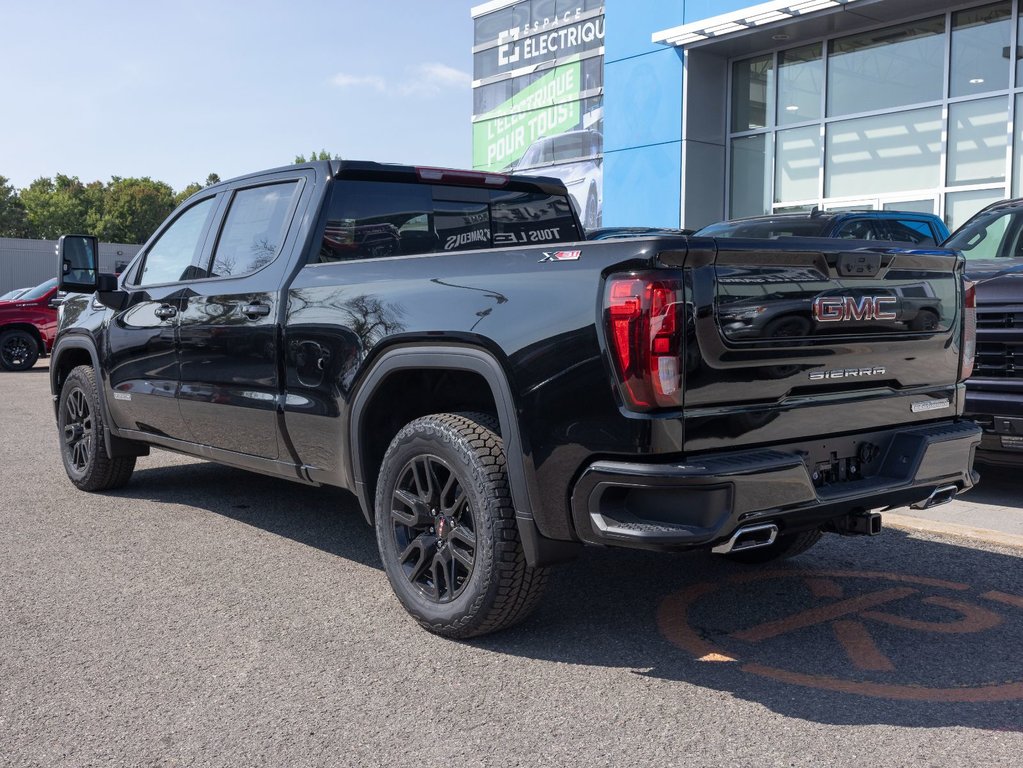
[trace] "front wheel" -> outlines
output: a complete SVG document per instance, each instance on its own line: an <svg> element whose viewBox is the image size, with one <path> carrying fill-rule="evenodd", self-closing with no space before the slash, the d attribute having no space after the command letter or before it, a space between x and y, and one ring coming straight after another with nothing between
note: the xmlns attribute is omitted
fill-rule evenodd
<svg viewBox="0 0 1023 768"><path fill-rule="evenodd" d="M38 359L40 352L39 345L34 337L26 331L18 329L13 329L0 334L0 366L9 371L22 371L32 368Z"/></svg>
<svg viewBox="0 0 1023 768"><path fill-rule="evenodd" d="M379 551L389 580L401 604L427 630L446 637L468 638L505 628L523 619L537 605L547 579L547 570L527 568L510 495L503 444L492 417L476 413L448 413L422 417L405 426L392 441L381 464L375 503L375 522Z"/></svg>
<svg viewBox="0 0 1023 768"><path fill-rule="evenodd" d="M71 371L63 385L59 400L58 425L62 460L68 477L77 488L87 491L109 490L124 486L132 475L136 460L134 456L111 458L106 451L105 434L107 429L100 406L98 389L93 369L89 366L78 366Z"/></svg>

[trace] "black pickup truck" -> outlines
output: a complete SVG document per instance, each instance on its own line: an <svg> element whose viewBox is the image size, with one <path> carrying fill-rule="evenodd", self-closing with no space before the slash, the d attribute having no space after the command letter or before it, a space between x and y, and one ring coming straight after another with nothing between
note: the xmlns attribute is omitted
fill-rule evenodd
<svg viewBox="0 0 1023 768"><path fill-rule="evenodd" d="M876 534L882 508L945 502L976 481L970 467L981 430L960 418L970 366L972 315L964 306L961 256L948 251L862 250L836 240L757 241L670 236L586 241L563 186L555 180L346 161L303 165L246 176L205 189L183 203L119 277L97 273L92 237L62 237L60 260L64 289L81 293L64 302L50 372L63 463L74 485L95 492L128 483L137 458L156 446L296 481L350 489L376 532L383 564L398 598L425 628L462 638L509 626L535 606L551 565L575 556L583 543L668 550L707 549L746 563L791 556L813 545L823 533ZM914 323L897 297L905 286L926 291L936 316L925 328ZM777 303L802 321L751 332L756 316Z"/></svg>

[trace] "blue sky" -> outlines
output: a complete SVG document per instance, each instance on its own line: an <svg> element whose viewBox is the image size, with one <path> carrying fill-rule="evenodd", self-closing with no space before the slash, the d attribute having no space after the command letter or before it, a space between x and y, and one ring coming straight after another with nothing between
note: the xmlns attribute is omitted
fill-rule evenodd
<svg viewBox="0 0 1023 768"><path fill-rule="evenodd" d="M0 173L20 189L38 177L64 173L88 181L143 175L169 183L176 191L214 171L224 178L292 162L294 156L323 148L346 158L471 167L471 7L481 0L290 0L286 2L209 0L194 2L0 0L0 104Z"/></svg>

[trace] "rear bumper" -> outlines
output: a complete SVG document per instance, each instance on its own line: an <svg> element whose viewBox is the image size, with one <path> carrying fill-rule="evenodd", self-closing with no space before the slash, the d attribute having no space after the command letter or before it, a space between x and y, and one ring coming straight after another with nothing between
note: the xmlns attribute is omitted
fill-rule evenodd
<svg viewBox="0 0 1023 768"><path fill-rule="evenodd" d="M574 525L580 538L590 543L656 549L706 548L727 539L739 526L769 522L776 523L782 533L808 529L857 511L906 506L926 499L938 488L954 485L961 491L969 488L977 481L972 469L974 453L981 438L981 428L969 421L946 421L919 427L858 434L775 447L701 456L683 464L643 464L599 460L588 467L574 486L571 503ZM820 476L823 463L838 461L841 477L828 485L813 479Z"/></svg>

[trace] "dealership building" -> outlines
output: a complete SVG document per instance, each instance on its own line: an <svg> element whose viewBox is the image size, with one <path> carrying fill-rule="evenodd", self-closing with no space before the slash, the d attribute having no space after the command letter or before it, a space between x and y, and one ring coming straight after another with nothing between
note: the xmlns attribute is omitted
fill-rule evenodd
<svg viewBox="0 0 1023 768"><path fill-rule="evenodd" d="M589 224L698 227L721 219L793 210L860 208L916 210L939 214L954 228L988 202L1023 193L1023 33L1019 2L949 3L938 0L780 0L754 5L718 0L573 0L495 0L475 7L473 153L475 168L561 176Z"/></svg>

